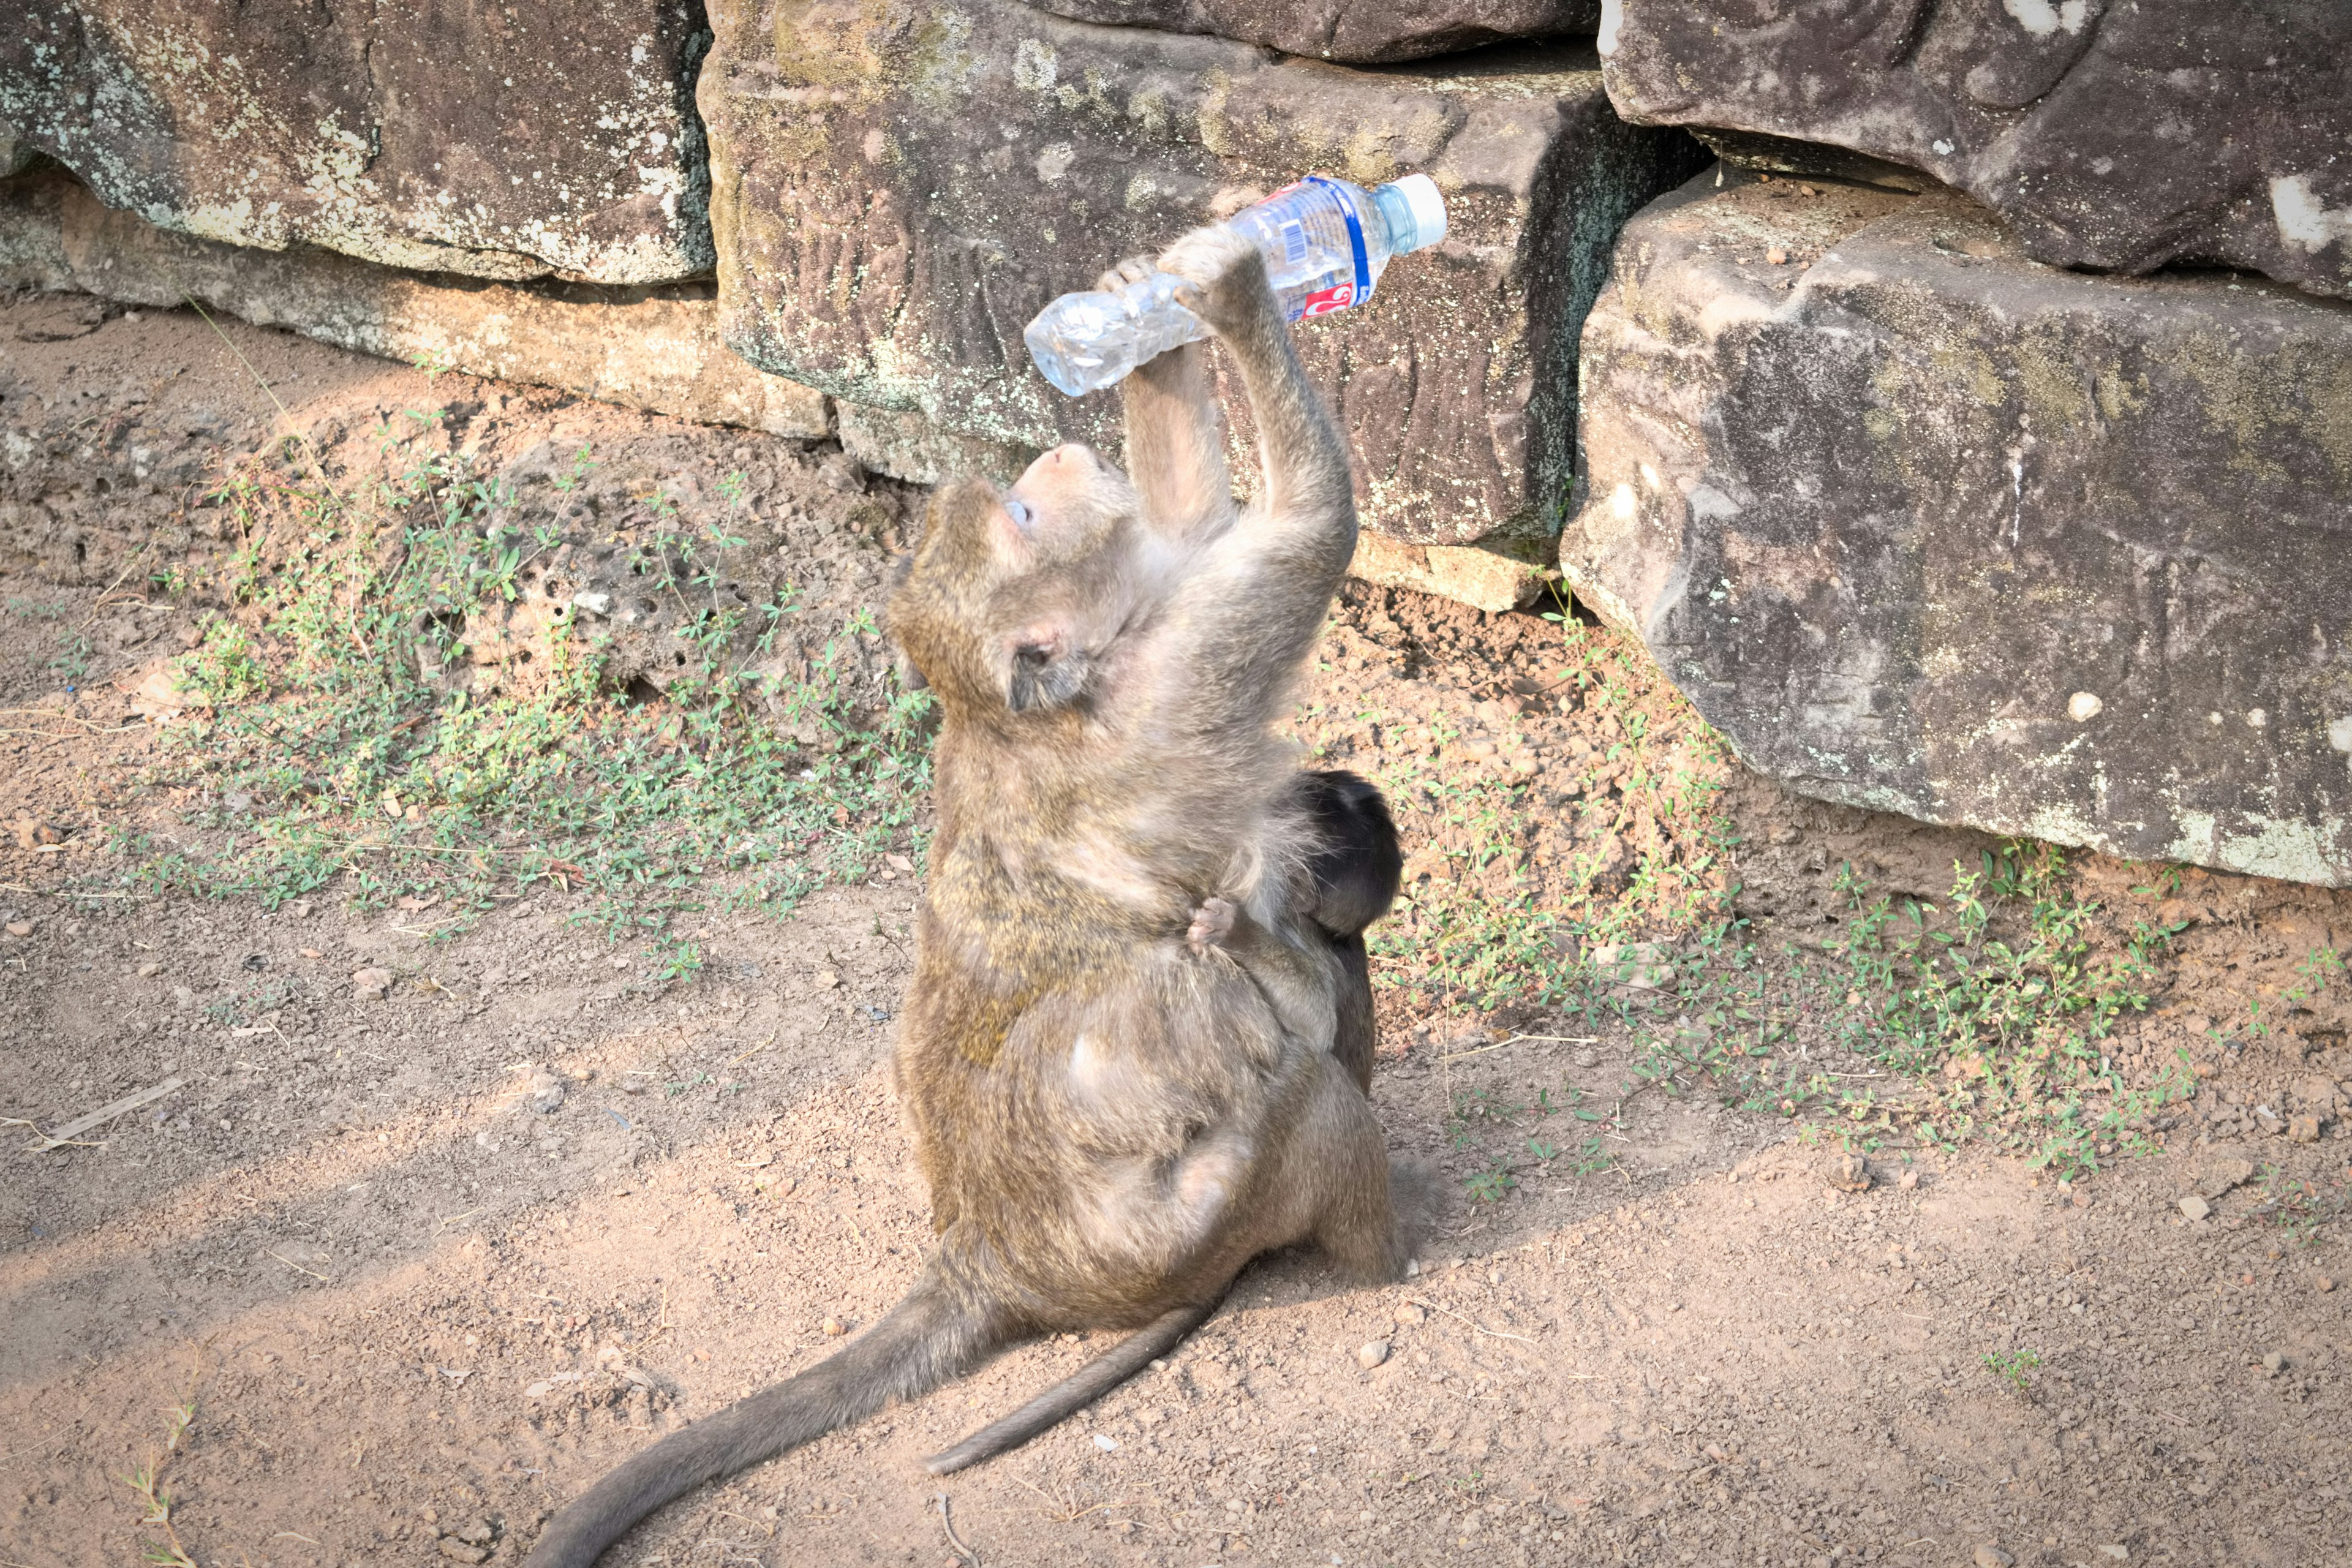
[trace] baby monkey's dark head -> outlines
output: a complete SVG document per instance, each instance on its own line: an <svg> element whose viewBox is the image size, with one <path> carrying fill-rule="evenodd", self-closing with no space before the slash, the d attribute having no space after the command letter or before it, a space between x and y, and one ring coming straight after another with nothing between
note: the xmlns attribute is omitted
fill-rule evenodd
<svg viewBox="0 0 2352 1568"><path fill-rule="evenodd" d="M950 719L1054 712L1082 705L1101 657L1140 602L1143 539L1137 494L1126 476L1087 447L1069 444L1040 456L1008 490L970 478L944 485L930 500L923 537L888 605L888 626L904 656L939 696Z"/></svg>

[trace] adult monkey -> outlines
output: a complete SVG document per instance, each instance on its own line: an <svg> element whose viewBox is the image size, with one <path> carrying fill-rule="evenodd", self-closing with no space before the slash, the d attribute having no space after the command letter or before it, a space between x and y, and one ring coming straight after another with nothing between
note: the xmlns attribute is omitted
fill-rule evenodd
<svg viewBox="0 0 2352 1568"><path fill-rule="evenodd" d="M943 1473L1017 1446L1115 1386L1195 1329L1257 1253L1309 1241L1361 1277L1394 1278L1409 1256L1380 1130L1370 1110L1370 1014L1360 933L1395 893L1395 834L1375 791L1353 775L1302 773L1270 731L1351 555L1357 532L1344 447L1297 363L1256 251L1225 230L1189 234L1158 261L1239 366L1264 454L1258 500L1236 512L1201 350L1176 350L1128 378L1124 394L1131 479L1081 446L1045 453L1007 493L971 479L943 488L888 614L894 636L939 699L936 838L895 1065L897 1088L932 1196L939 1246L906 1300L837 1356L656 1443L556 1514L531 1553L530 1568L583 1568L641 1518L676 1497L935 1386L1020 1339L1085 1327L1140 1331L1053 1390L929 1462Z"/></svg>

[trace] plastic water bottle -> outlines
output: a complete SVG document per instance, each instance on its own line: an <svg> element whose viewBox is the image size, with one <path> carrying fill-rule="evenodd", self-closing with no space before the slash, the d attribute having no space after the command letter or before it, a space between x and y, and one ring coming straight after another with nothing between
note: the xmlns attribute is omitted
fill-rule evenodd
<svg viewBox="0 0 2352 1568"><path fill-rule="evenodd" d="M1391 258L1434 245L1447 231L1443 195L1426 174L1412 174L1369 192L1345 181L1309 175L1233 216L1225 226L1253 241L1264 256L1271 286L1288 321L1326 314L1368 300ZM1209 336L1204 325L1174 298L1181 280L1157 272L1119 290L1075 292L1055 299L1026 328L1024 335L1038 370L1060 390L1074 396L1114 384L1138 366L1169 349Z"/></svg>

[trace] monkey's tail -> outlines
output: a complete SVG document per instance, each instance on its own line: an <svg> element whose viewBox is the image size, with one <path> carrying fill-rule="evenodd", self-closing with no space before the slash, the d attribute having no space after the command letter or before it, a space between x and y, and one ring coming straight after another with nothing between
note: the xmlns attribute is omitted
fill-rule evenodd
<svg viewBox="0 0 2352 1568"><path fill-rule="evenodd" d="M736 1473L863 1418L891 1401L915 1397L971 1369L1003 1342L985 1310L964 1298L936 1259L904 1300L865 1334L831 1358L665 1438L627 1460L556 1513L529 1555L525 1568L588 1568L604 1549L648 1514L698 1485Z"/></svg>
<svg viewBox="0 0 2352 1568"><path fill-rule="evenodd" d="M925 1462L932 1474L949 1474L1015 1448L1069 1417L1136 1374L1149 1363L1171 1352L1216 1310L1223 1294L1204 1303L1171 1309L1121 1343L1012 1414L982 1428Z"/></svg>

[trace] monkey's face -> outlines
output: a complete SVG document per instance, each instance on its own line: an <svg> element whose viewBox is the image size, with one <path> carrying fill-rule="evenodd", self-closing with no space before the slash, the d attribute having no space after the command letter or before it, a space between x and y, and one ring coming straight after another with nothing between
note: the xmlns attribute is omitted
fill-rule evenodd
<svg viewBox="0 0 2352 1568"><path fill-rule="evenodd" d="M1102 547L1108 531L1122 520L1132 520L1140 509L1138 498L1127 477L1089 447L1074 442L1048 450L1033 461L1001 500L1007 527L1003 543L1008 560L1036 564L1090 553Z"/></svg>
<svg viewBox="0 0 2352 1568"><path fill-rule="evenodd" d="M1131 616L1138 601L1138 498L1125 476L1086 447L1069 446L1045 454L1006 491L972 479L957 481L935 492L922 541L890 605L889 623L906 658L953 713L992 709L1014 714L1066 708L1084 697L1104 653Z"/></svg>

